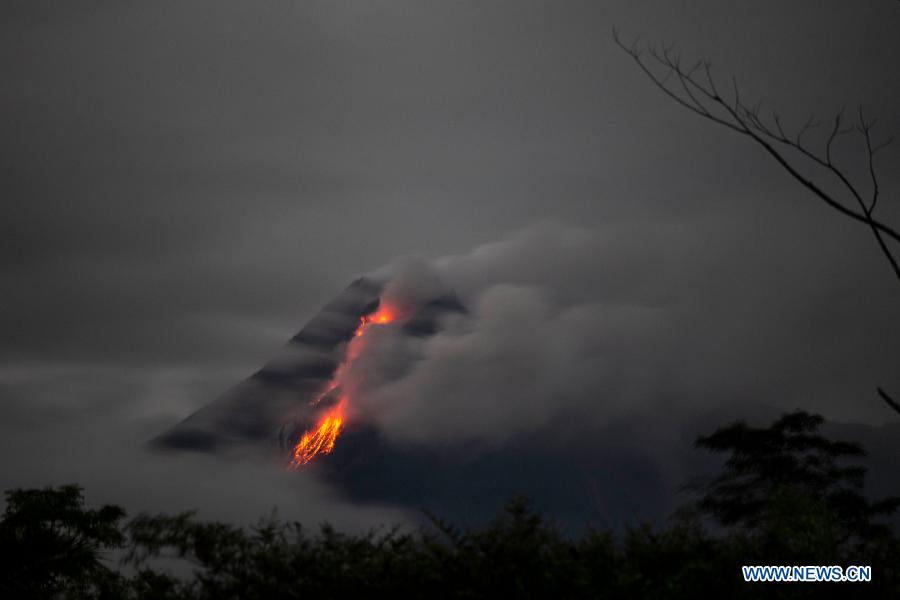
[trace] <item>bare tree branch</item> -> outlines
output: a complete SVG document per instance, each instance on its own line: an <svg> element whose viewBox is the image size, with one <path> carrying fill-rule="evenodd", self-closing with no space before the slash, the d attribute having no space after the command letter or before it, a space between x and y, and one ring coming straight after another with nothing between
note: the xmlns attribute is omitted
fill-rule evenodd
<svg viewBox="0 0 900 600"><path fill-rule="evenodd" d="M616 44L626 52L657 87L681 106L706 119L748 137L761 147L797 181L834 210L868 227L875 238L896 279L900 283L900 263L897 258L900 231L873 216L879 200L879 186L874 161L875 154L892 142L891 137L876 144L871 135L877 121L865 119L861 108L856 126L846 125L843 109L835 115L832 127L823 147L818 151L804 140L804 135L819 125L812 116L793 136L788 134L779 114L773 111L771 120L762 117L762 104L748 105L741 98L737 82L733 79L733 97L729 100L719 94L709 60L701 60L688 67L683 66L680 56L671 45L658 50L651 44L642 49L637 42L626 46L617 30L613 29L613 36ZM872 189L868 198L846 172L837 166L832 155L832 149L839 138L854 131L860 133L865 143L869 176ZM826 184L819 178L805 176L802 172L804 161L834 178L844 190L845 197L827 190ZM674 77L676 85L668 83Z"/></svg>
<svg viewBox="0 0 900 600"><path fill-rule="evenodd" d="M868 227L897 279L900 283L900 267L897 256L900 235L897 230L873 216L879 201L880 188L874 161L875 155L892 142L892 136L875 143L872 133L877 121L865 117L861 106L858 111L858 122L854 125L846 125L843 107L834 117L832 126L822 147L817 151L814 146L804 141L804 135L820 124L812 116L791 137L778 112L773 111L769 122L762 117L762 104L749 105L742 100L736 79L732 78L732 99L725 99L718 91L709 61L704 59L687 68L683 67L679 55L674 53L671 46L665 46L661 53L648 44L646 57L636 42L627 47L622 41L618 31L613 29L614 42L627 53L654 84L670 98L697 115L749 138L762 148L797 181L834 210ZM855 131L861 135L865 144L867 166L871 189L868 197L834 161L832 150L838 138ZM840 184L844 197L828 191L822 181L801 174L802 164L819 168L819 174L828 174ZM877 388L879 396L891 409L900 414L900 405L881 388ZM668 85L674 74L681 89ZM702 79L695 75L702 69Z"/></svg>
<svg viewBox="0 0 900 600"><path fill-rule="evenodd" d="M881 388L877 388L878 393L881 398L888 404L888 406L898 413L900 413L900 403L894 400Z"/></svg>

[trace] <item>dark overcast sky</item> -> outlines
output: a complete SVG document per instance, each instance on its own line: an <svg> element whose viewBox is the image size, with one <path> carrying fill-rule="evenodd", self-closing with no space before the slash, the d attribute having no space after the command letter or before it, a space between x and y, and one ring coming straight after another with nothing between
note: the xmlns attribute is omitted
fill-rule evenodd
<svg viewBox="0 0 900 600"><path fill-rule="evenodd" d="M867 232L822 207L754 146L681 110L658 92L612 42L610 30L616 24L627 37L678 42L685 56L709 56L725 82L735 73L746 94L798 121L862 103L886 131L900 132L900 5L891 1L807 0L643 2L408 1L308 2L53 2L7 0L0 9L0 65L3 75L0 133L2 304L0 312L0 409L4 486L64 478L69 472L49 450L27 460L21 456L38 441L106 439L110 427L151 435L252 371L349 281L404 254L434 257L460 253L548 222L592 232L625 232L646 258L633 265L634 252L597 258L598 267L678 298L693 298L716 314L716 327L759 310L762 340L720 331L722 363L703 366L727 379L744 346L789 348L777 356L803 354L802 367L784 366L784 390L804 389L822 372L837 379L840 395L824 393L816 409L834 418L875 422L891 418L872 395L874 384L900 386L895 366L900 355L900 290ZM886 209L898 213L900 143L880 154ZM674 255L683 259L658 270L653 258ZM705 343L701 324L686 345ZM585 284L587 297L604 293ZM104 453L94 446L83 461ZM778 306L778 318L763 318Z"/></svg>

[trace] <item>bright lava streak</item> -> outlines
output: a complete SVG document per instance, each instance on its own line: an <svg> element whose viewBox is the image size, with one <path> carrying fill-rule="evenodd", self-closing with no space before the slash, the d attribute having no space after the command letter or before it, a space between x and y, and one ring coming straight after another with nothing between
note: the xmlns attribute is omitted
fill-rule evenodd
<svg viewBox="0 0 900 600"><path fill-rule="evenodd" d="M336 405L324 413L315 428L303 434L293 450L290 467L295 469L307 464L318 455L330 453L343 426L344 420L343 410L346 403L346 398L342 398Z"/></svg>
<svg viewBox="0 0 900 600"><path fill-rule="evenodd" d="M304 432L292 450L289 468L297 470L318 456L328 454L332 451L345 423L345 411L349 398L343 394L336 404L324 411L319 417L315 427ZM337 388L340 376L359 354L361 338L372 325L381 325L389 323L395 319L393 311L386 307L382 307L372 314L361 317L350 344L345 359L337 368L331 379L322 391L310 403L315 407L327 395Z"/></svg>

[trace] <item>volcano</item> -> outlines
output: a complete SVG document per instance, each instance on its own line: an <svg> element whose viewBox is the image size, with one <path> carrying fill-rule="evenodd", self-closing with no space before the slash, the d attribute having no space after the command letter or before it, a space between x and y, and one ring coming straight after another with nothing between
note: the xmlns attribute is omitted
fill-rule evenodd
<svg viewBox="0 0 900 600"><path fill-rule="evenodd" d="M662 514L667 508L663 484L652 462L634 451L620 452L619 437L611 431L602 444L593 439L578 446L552 446L524 435L498 447L431 447L390 440L369 423L337 422L333 412L345 401L334 383L355 337L364 335L365 326L394 318L383 313L382 293L384 284L369 278L359 278L330 302L261 369L150 442L154 447L172 450L225 453L250 449L279 454L287 466L307 468L353 501L387 503L416 509L426 507L459 522L478 522L493 515L513 496L526 495L563 522L578 526L589 520L612 524L638 513ZM423 338L439 332L443 316L468 312L454 292L443 290L406 305L399 326L401 335ZM617 498L627 498L627 503L598 500L610 487L619 490ZM306 445L325 452L307 454L300 448L306 436ZM596 507L609 504L614 505L612 512Z"/></svg>
<svg viewBox="0 0 900 600"><path fill-rule="evenodd" d="M330 302L278 352L276 356L252 375L150 442L154 447L205 452L224 452L234 448L267 446L283 449L292 447L301 442L305 427L316 427L316 418L322 419L323 409L338 408L341 401L339 390L335 390L333 380L347 357L353 338L362 335L367 325L385 323L388 319L380 299L383 283L365 277L356 280ZM440 317L448 313L464 313L466 309L453 292L443 292L405 306L401 334L420 337L431 335L438 330ZM341 426L330 414L328 424L331 431ZM313 444L327 441L312 439Z"/></svg>
<svg viewBox="0 0 900 600"><path fill-rule="evenodd" d="M343 419L345 404L354 402L337 385L341 369L353 359L354 340L364 339L370 328L390 323L399 335L423 338L439 333L444 316L467 314L467 309L452 291L444 289L409 303L400 310L383 302L384 282L360 277L329 303L262 368L151 442L156 448L217 453L252 449L280 457L286 468L304 468L336 488L351 501L389 504L412 509L426 508L456 524L479 525L495 515L510 498L527 495L543 511L572 532L593 524L621 531L625 524L641 519L659 524L685 499L675 492L688 476L707 476L719 467L715 458L698 454L691 448L694 438L750 413L773 420L781 411L761 406L743 407L746 412L667 416L648 423L646 416L619 420L589 434L557 438L538 432L520 434L497 445L457 444L428 445L390 439L371 423ZM891 458L897 451L900 426L827 425L836 438L859 441L872 450L871 488L880 496L898 493ZM668 439L666 449L654 448L654 439Z"/></svg>

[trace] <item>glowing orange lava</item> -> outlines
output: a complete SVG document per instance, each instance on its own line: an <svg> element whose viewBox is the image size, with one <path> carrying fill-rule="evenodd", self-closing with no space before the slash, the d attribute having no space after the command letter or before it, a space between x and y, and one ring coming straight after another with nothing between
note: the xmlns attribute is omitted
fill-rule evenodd
<svg viewBox="0 0 900 600"><path fill-rule="evenodd" d="M324 413L315 428L303 434L293 450L290 467L296 469L308 463L319 454L327 454L331 452L344 424L344 409L346 402L346 398L342 398L336 405Z"/></svg>
<svg viewBox="0 0 900 600"><path fill-rule="evenodd" d="M360 318L360 322L354 333L354 337L361 337L371 324L385 324L389 323L395 319L393 312L389 308L385 307L381 308L374 313Z"/></svg>
<svg viewBox="0 0 900 600"><path fill-rule="evenodd" d="M324 411L313 429L305 431L293 448L289 468L297 469L307 464L317 456L328 454L333 450L336 439L340 434L346 420L345 413L348 397L343 395L336 404ZM343 361L336 369L331 379L321 392L311 401L311 405L316 406L329 394L337 389L341 374L350 366L361 350L361 339L371 325L382 325L392 322L396 317L394 311L387 307L380 307L377 312L361 317Z"/></svg>

